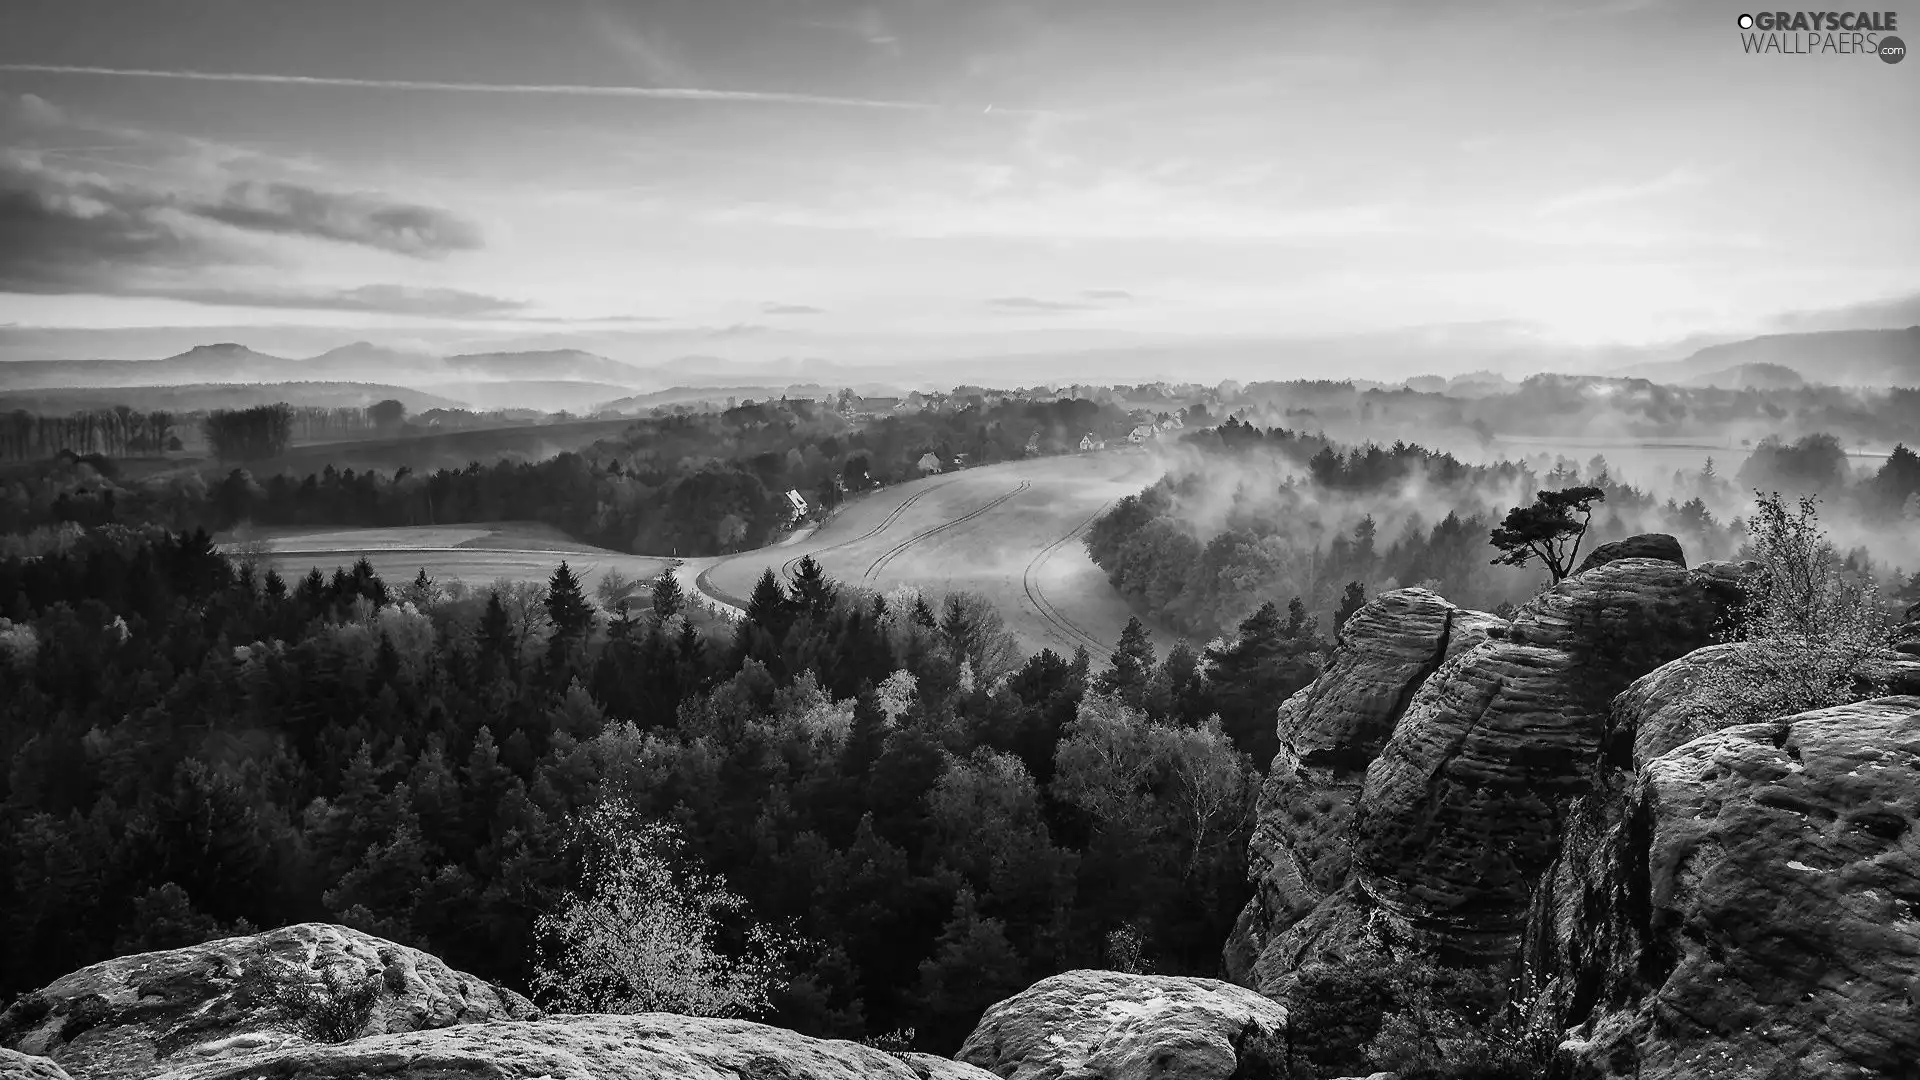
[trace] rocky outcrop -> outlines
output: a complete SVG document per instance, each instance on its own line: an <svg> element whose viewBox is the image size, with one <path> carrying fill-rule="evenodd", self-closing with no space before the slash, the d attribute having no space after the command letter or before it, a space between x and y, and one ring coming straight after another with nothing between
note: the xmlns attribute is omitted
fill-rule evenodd
<svg viewBox="0 0 1920 1080"><path fill-rule="evenodd" d="M301 993L323 990L326 975L355 984L377 982L380 991L359 1033L402 1032L498 1019L538 1017L539 1013L524 997L450 968L434 956L347 928L328 924L300 924L250 936L223 939L181 949L124 956L80 969L13 1003L0 1017L0 1045L52 1058L79 1080L101 1077L130 1078L157 1075L185 1062L244 1055L307 1041L292 1029L287 1001Z"/></svg>
<svg viewBox="0 0 1920 1080"><path fill-rule="evenodd" d="M558 1016L536 1021L502 1021L364 1038L337 1045L308 1045L185 1067L169 1074L169 1080L335 1080L377 1077L399 1080L443 1080L460 1075L497 1080L919 1080L992 1080L992 1075L962 1063L921 1055L898 1055L847 1041L812 1039L787 1030L749 1022L659 1014Z"/></svg>
<svg viewBox="0 0 1920 1080"><path fill-rule="evenodd" d="M1672 747L1687 729L1669 721L1675 699L1656 695L1713 658L1697 656L1622 695L1620 718L1650 721L1630 735L1637 752L1657 753L1630 772L1616 799L1588 799L1569 831L1566 851L1542 885L1533 916L1534 958L1575 1035L1562 1049L1564 1076L1583 1078L1911 1077L1920 1058L1920 747L1920 697L1892 697L1717 730Z"/></svg>
<svg viewBox="0 0 1920 1080"><path fill-rule="evenodd" d="M1616 560L1630 558L1651 558L1686 566L1685 558L1682 546L1674 536L1667 534L1640 534L1623 540L1602 544L1591 551L1574 571L1579 574Z"/></svg>
<svg viewBox="0 0 1920 1080"><path fill-rule="evenodd" d="M1233 984L1208 979L1167 977L1086 970L1055 975L990 1008L955 1056L1007 1080L1049 1080L1072 1077L1107 1080L1225 1080L1256 1077L1284 1080L1289 1075L1284 1051L1288 1012L1274 1001Z"/></svg>
<svg viewBox="0 0 1920 1080"><path fill-rule="evenodd" d="M68 1074L55 1062L48 1058L0 1048L0 1080L71 1080Z"/></svg>
<svg viewBox="0 0 1920 1080"><path fill-rule="evenodd" d="M1291 972L1310 960L1408 948L1450 962L1492 964L1511 959L1520 948L1533 887L1557 854L1566 805L1589 788L1612 697L1634 679L1707 643L1729 600L1737 598L1741 567L1713 563L1694 570L1668 558L1621 557L1569 578L1523 607L1509 626L1485 626L1470 648L1440 648L1434 626L1445 602L1423 596L1408 614L1428 613L1423 623L1405 619L1385 640L1427 643L1445 663L1417 679L1388 678L1389 687L1413 693L1368 724L1316 724L1321 701L1340 699L1339 683L1369 677L1364 667L1331 665L1326 676L1281 709L1281 753L1265 787L1250 860L1258 889L1227 951L1230 976L1267 994L1282 993ZM1385 741L1351 740L1343 766L1375 753L1360 785L1327 769L1316 773L1304 752L1323 725L1330 731L1388 732ZM1343 639L1379 629L1350 623Z"/></svg>
<svg viewBox="0 0 1920 1080"><path fill-rule="evenodd" d="M1381 593L1352 615L1338 636L1333 654L1321 677L1281 705L1278 720L1279 747L1260 795L1255 829L1249 841L1250 876L1256 892L1240 916L1224 953L1228 977L1244 985L1262 986L1293 965L1271 948L1276 939L1346 883L1350 858L1347 831L1366 770L1388 740L1417 690L1448 660L1503 632L1507 621L1492 615L1457 608L1427 589L1410 588Z"/></svg>
<svg viewBox="0 0 1920 1080"><path fill-rule="evenodd" d="M1904 655L1920 658L1920 602L1906 609L1902 623L1893 634L1893 649Z"/></svg>

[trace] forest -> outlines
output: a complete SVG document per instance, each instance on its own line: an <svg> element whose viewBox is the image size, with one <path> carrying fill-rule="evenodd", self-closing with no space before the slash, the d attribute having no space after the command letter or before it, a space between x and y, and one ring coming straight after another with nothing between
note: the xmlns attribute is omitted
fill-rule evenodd
<svg viewBox="0 0 1920 1080"><path fill-rule="evenodd" d="M569 829L589 808L615 802L677 829L689 859L739 894L754 925L784 928L796 942L760 1018L815 1035L878 1038L950 1054L985 1006L1054 971L1109 962L1116 949L1139 970L1217 975L1220 945L1246 896L1245 847L1259 773L1253 756L1284 665L1314 669L1322 643L1272 609L1206 659L1178 647L1161 656L1138 623L1129 626L1112 663L1096 669L1085 654L1018 656L993 609L969 596L874 595L831 582L807 561L787 584L763 578L745 620L710 635L695 630L669 577L635 608L598 611L565 566L530 601L381 579L364 564L289 582L217 553L205 533L69 524L10 539L0 563L0 868L0 1003L93 960L303 920L334 920L425 949L485 978L528 992L543 942L539 918L583 873Z"/></svg>
<svg viewBox="0 0 1920 1080"><path fill-rule="evenodd" d="M1449 454L1406 443L1342 448L1322 436L1229 421L1188 434L1180 442L1190 457L1140 494L1124 498L1088 530L1086 549L1117 589L1168 625L1202 637L1229 631L1260 603L1298 598L1313 615L1335 625L1355 598L1419 584L1466 606L1489 610L1526 601L1539 586L1536 578L1491 566L1485 538L1508 507L1530 503L1536 491L1590 484L1604 494L1591 523L1590 546L1645 531L1676 535L1692 561L1733 557L1746 531L1742 519L1756 490L1802 492L1825 497L1838 535L1851 538L1848 568L1890 577L1896 593L1907 579L1900 568L1916 569L1914 537L1920 534L1920 457L1901 444L1873 475L1855 482L1836 438L1818 433L1790 442L1764 437L1729 480L1706 458L1700 471L1682 470L1665 500L1613 477L1600 455L1583 466L1563 458L1543 473L1527 462L1466 465Z"/></svg>
<svg viewBox="0 0 1920 1080"><path fill-rule="evenodd" d="M913 478L922 454L983 465L1036 453L1065 452L1088 430L1123 424L1127 415L1115 406L1074 399L1039 403L1013 402L891 415L856 427L830 408L810 401L770 401L719 411L639 419L619 438L533 462L505 460L420 475L403 466L391 472L325 469L305 476L231 469L222 476L177 475L119 484L108 461L14 480L0 491L0 529L16 531L54 524L160 523L176 529L222 531L238 524L380 526L513 520L546 522L582 541L617 550L690 556L728 553L763 545L789 518L785 490L798 489L814 504L832 508L845 494ZM264 407L226 416L212 427L240 446L281 445L297 414Z"/></svg>

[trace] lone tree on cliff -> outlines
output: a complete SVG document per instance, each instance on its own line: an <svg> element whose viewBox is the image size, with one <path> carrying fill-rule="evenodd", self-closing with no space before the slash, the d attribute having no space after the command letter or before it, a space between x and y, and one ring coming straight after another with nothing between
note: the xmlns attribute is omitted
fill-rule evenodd
<svg viewBox="0 0 1920 1080"><path fill-rule="evenodd" d="M1523 566L1537 556L1547 567L1555 584L1569 575L1575 566L1579 548L1590 523L1593 504L1604 501L1604 492L1597 487L1584 486L1557 490L1540 491L1535 504L1511 509L1502 523L1491 532L1490 543L1503 553L1490 562L1494 565Z"/></svg>

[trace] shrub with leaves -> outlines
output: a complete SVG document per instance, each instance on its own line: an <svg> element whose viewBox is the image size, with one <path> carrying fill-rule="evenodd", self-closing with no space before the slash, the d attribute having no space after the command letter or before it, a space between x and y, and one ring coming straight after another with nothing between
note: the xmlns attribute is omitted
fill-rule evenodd
<svg viewBox="0 0 1920 1080"><path fill-rule="evenodd" d="M789 960L804 944L776 930L751 923L745 901L728 889L723 879L686 864L678 830L669 824L641 820L627 804L608 800L577 821L575 839L584 863L579 889L563 894L556 908L537 919L536 932L546 941L532 979L535 993L557 1011L613 1013L667 1012L711 1017L749 1017L768 1011L772 994L784 987ZM738 942L732 950L722 948L726 939Z"/></svg>
<svg viewBox="0 0 1920 1080"><path fill-rule="evenodd" d="M313 1042L339 1043L358 1038L371 1019L374 1008L382 995L381 977L363 975L358 978L341 966L335 965L323 970L320 986L306 984L282 989L277 996L285 1029Z"/></svg>
<svg viewBox="0 0 1920 1080"><path fill-rule="evenodd" d="M1558 1039L1529 1001L1515 1001L1487 972L1438 966L1424 960L1359 957L1339 963L1312 964L1302 970L1284 1000L1289 1009L1290 1057L1295 1076L1328 1077L1388 1070L1404 1080L1534 1080L1545 1075Z"/></svg>
<svg viewBox="0 0 1920 1080"><path fill-rule="evenodd" d="M1779 494L1756 495L1759 505L1747 522L1749 555L1762 569L1742 579L1742 599L1728 618L1724 638L1758 645L1730 653L1725 661L1706 672L1695 697L1713 703L1724 724L1760 722L1877 696L1886 689L1868 662L1888 647L1889 629L1871 574L1848 574L1819 524L1815 498L1801 497L1796 511L1789 511Z"/></svg>

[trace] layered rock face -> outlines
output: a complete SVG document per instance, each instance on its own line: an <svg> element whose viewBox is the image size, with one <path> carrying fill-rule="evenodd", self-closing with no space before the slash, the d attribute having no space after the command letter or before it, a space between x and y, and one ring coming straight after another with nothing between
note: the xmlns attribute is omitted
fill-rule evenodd
<svg viewBox="0 0 1920 1080"><path fill-rule="evenodd" d="M143 1077L163 1073L182 1062L244 1054L301 1040L285 1030L282 1000L289 991L321 989L327 971L354 982L377 979L383 991L364 1029L366 1033L400 1032L493 1020L534 1018L540 1014L524 997L452 969L432 955L343 927L326 924L299 924L256 935L217 940L189 948L125 956L80 969L19 1000L0 1015L0 1045L53 1059L75 1076Z"/></svg>
<svg viewBox="0 0 1920 1080"><path fill-rule="evenodd" d="M455 1075L558 1080L989 1080L992 1075L957 1061L918 1054L893 1054L850 1042L814 1039L760 1024L669 1015L545 1017L521 996L450 968L430 955L336 925L307 924L175 950L122 957L76 971L11 1005L0 1019L0 1074L4 1080L242 1080L386 1076L439 1080ZM320 988L327 969L379 988L358 1031L334 1033L340 1042L317 1042L301 1034L285 991Z"/></svg>
<svg viewBox="0 0 1920 1080"><path fill-rule="evenodd" d="M1584 1080L1629 1076L1644 1080L1752 1077L1908 1077L1920 1075L1920 785L1920 697L1891 697L1711 732L1673 747L1684 731L1667 722L1675 700L1656 697L1658 686L1687 676L1670 671L1621 698L1626 720L1648 720L1634 735L1638 751L1655 754L1626 776L1617 797L1587 799L1570 831L1565 852L1535 898L1532 957L1576 1036L1561 1048L1563 1075Z"/></svg>
<svg viewBox="0 0 1920 1080"><path fill-rule="evenodd" d="M25 1054L0 1047L0 1080L70 1080L69 1075L56 1063L45 1057Z"/></svg>
<svg viewBox="0 0 1920 1080"><path fill-rule="evenodd" d="M1308 915L1347 881L1350 857L1347 831L1367 768L1388 740L1417 690L1450 658L1471 649L1507 624L1494 615L1459 609L1428 590L1413 588L1382 593L1355 613L1342 629L1327 668L1315 682L1281 704L1278 723L1280 746L1261 792L1255 829L1248 843L1255 894L1240 917L1224 954L1228 976L1243 985L1263 987L1293 965L1272 950L1276 938ZM1255 970L1280 969L1264 976Z"/></svg>
<svg viewBox="0 0 1920 1080"><path fill-rule="evenodd" d="M1684 549L1677 539L1669 534L1640 534L1623 540L1600 545L1587 555L1575 569L1576 574L1583 573L1606 563L1626 558L1650 558L1685 565Z"/></svg>
<svg viewBox="0 0 1920 1080"><path fill-rule="evenodd" d="M1638 676L1704 645L1738 588L1739 567L1711 563L1692 571L1673 559L1623 556L1602 561L1529 602L1508 626L1479 613L1460 613L1432 594L1388 594L1350 621L1328 672L1281 708L1281 750L1263 793L1250 860L1258 889L1226 952L1230 976L1267 994L1282 993L1292 970L1319 957L1336 958L1369 949L1409 947L1449 962L1500 963L1518 952L1533 887L1558 850L1564 807L1589 787L1611 698ZM1621 550L1665 550L1666 544L1638 537Z"/></svg>
<svg viewBox="0 0 1920 1080"><path fill-rule="evenodd" d="M337 1045L308 1045L169 1072L169 1080L344 1080L348 1078L387 1077L397 1080L444 1080L456 1076L486 1077L490 1080L910 1080L992 1080L992 1075L967 1065L924 1055L896 1055L852 1042L814 1039L783 1029L747 1022L658 1014L630 1016L563 1016L536 1021L484 1023L431 1031L368 1037Z"/></svg>
<svg viewBox="0 0 1920 1080"><path fill-rule="evenodd" d="M1753 828L1752 808L1721 813L1753 795L1728 789L1710 797L1711 816L1690 820L1685 802L1654 797L1692 762L1736 746L1742 760L1761 750L1751 735L1763 730L1791 785L1817 774L1789 734L1814 717L1813 732L1842 732L1862 752L1902 761L1908 741L1901 726L1874 722L1919 699L1903 697L1804 714L1760 726L1733 726L1703 679L1717 667L1742 667L1762 645L1743 643L1706 647L1644 676L1614 700L1595 788L1570 808L1561 855L1536 889L1529 917L1527 958L1544 1006L1586 1033L1568 1048L1580 1077L1627 1075L1641 1059L1666 1062L1643 1075L1710 1077L1864 1075L1839 1065L1800 1073L1790 1056L1775 1060L1750 1048L1723 1060L1707 1050L1690 1056L1675 1049L1701 1036L1673 1010L1699 988L1687 984L1704 978L1717 990L1725 974L1674 962L1683 952L1703 950L1738 969L1761 972L1825 929L1798 925L1808 906L1764 887L1742 899L1723 890L1711 903L1723 909L1711 920L1672 901L1675 885L1712 878L1721 889L1748 888L1734 871L1786 838L1756 836L1730 843L1722 830ZM1769 868L1786 884L1824 887L1835 880L1791 868L1859 861L1846 851L1851 832L1830 822L1845 819L1904 834L1899 802L1888 803L1872 788L1847 781L1825 790L1839 802L1783 822L1795 839ZM1797 997L1765 994L1723 1012L1724 1001L1705 1010L1718 1026L1795 1038ZM1865 659L1857 669L1866 682L1897 695L1920 694L1920 662L1893 652ZM1751 920L1745 932L1716 938L1707 931L1739 909ZM1828 1000L1821 1024L1883 1023L1885 1017L1832 1021L1826 1011L1853 1013L1849 1002ZM1695 770L1695 778L1741 787L1740 772ZM1834 852L1795 858L1796 845L1836 845ZM1859 962L1843 948L1829 953L1837 971ZM1911 938L1920 924L1891 923ZM1734 865L1723 862L1726 851L1744 852ZM1880 863L1897 866L1908 857L1880 858ZM1658 996L1671 984L1673 1001Z"/></svg>
<svg viewBox="0 0 1920 1080"><path fill-rule="evenodd" d="M956 1057L1008 1080L1053 1080L1070 1076L1111 1080L1235 1080L1252 1077L1286 1080L1287 1010L1270 999L1233 984L1206 979L1138 975L1084 969L1050 977L989 1009Z"/></svg>

